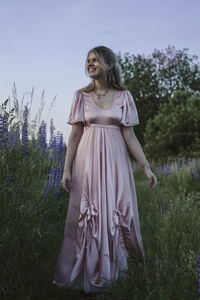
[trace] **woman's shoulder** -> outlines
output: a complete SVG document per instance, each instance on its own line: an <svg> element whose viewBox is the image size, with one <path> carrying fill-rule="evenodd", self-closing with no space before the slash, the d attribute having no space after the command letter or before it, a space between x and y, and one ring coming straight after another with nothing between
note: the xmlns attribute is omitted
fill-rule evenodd
<svg viewBox="0 0 200 300"><path fill-rule="evenodd" d="M77 93L79 95L83 95L87 96L90 95L91 91L87 91L83 88L79 88L81 89L78 89L74 92Z"/></svg>
<svg viewBox="0 0 200 300"><path fill-rule="evenodd" d="M80 95L89 96L95 91L91 90L88 90L84 88L80 88L76 90L75 93L75 94ZM121 94L122 95L127 94L125 93L129 93L131 92L127 89L112 88L112 89L109 90L112 91L113 91L117 93L117 92Z"/></svg>

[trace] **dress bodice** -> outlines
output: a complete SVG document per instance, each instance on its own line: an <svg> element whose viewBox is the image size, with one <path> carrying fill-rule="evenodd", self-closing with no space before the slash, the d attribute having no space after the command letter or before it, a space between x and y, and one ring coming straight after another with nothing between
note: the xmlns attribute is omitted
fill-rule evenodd
<svg viewBox="0 0 200 300"><path fill-rule="evenodd" d="M128 90L116 90L115 93L112 105L110 108L106 109L100 108L93 100L90 93L88 93L81 91L76 91L73 98L70 113L69 118L67 123L72 125L77 122L83 122L84 126L88 126L92 124L112 125L119 126L119 128L122 123L125 126L133 126L139 124L139 120L137 111L135 103L133 98L131 94Z"/></svg>

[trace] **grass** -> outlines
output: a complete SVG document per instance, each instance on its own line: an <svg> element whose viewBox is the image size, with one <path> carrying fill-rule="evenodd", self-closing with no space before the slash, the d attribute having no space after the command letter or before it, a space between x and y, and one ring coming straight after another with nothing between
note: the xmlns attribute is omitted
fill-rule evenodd
<svg viewBox="0 0 200 300"><path fill-rule="evenodd" d="M200 208L199 172L200 160L192 160L195 164L196 180L191 175L191 165L185 164L179 169L176 164L171 164L172 173L168 175L162 173L158 177L158 185L152 190L147 187L147 182L140 168L134 167L134 175L137 193L140 222L146 260L145 264L137 265L129 261L129 275L126 281L117 280L111 289L105 293L92 296L84 296L83 292L58 287L52 284L56 262L62 242L67 211L69 196L63 189L59 194L55 194L55 180L45 197L44 192L49 180L50 168L57 167L60 162L62 167L65 150L50 160L47 152L41 159L40 154L41 146L38 141L33 145L29 140L28 144L28 156L22 156L21 149L21 142L19 141L16 147L0 148L0 299L5 300L45 300L112 299L119 300L124 299L137 300L142 299L179 300L198 299L198 272L197 257L200 253L200 220L199 216ZM56 149L51 148L51 153Z"/></svg>
<svg viewBox="0 0 200 300"><path fill-rule="evenodd" d="M169 177L163 175L158 178L158 186L152 190L148 189L144 176L139 168L135 168L134 172L138 201L141 229L146 259L146 263L142 267L129 262L129 278L125 281L117 280L115 284L107 293L92 297L98 299L197 299L197 270L197 256L200 251L200 220L199 216L200 206L200 195L198 183L195 183L190 174L183 168ZM63 237L64 224L66 216L68 203L68 196L63 189L57 198L53 198L51 191L46 198L41 195L47 181L46 174L49 167L44 162L35 159L35 164L32 159L27 159L26 164L15 163L16 168L12 172L13 185L1 187L1 199L0 222L1 227L0 244L1 263L0 264L1 274L0 287L1 299L18 299L22 300L29 299L88 299L80 292L54 286L51 282L53 278L55 265Z"/></svg>

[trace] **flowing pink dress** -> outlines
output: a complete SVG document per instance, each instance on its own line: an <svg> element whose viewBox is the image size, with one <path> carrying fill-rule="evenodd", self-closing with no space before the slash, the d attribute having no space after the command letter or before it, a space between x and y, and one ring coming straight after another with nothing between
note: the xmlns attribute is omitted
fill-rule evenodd
<svg viewBox="0 0 200 300"><path fill-rule="evenodd" d="M84 125L84 131L79 143L73 163L71 189L62 245L58 258L53 283L62 286L84 290L85 293L101 291L110 286L118 278L127 278L128 264L127 258L141 262L145 261L144 249L141 235L135 185L132 167L127 148L121 130L121 123L125 126L133 126L139 124L138 115L134 100L129 90L115 90L115 94L111 108L107 109L100 108L93 100L90 93L77 90L73 98L69 118L67 124L73 124L81 121Z"/></svg>

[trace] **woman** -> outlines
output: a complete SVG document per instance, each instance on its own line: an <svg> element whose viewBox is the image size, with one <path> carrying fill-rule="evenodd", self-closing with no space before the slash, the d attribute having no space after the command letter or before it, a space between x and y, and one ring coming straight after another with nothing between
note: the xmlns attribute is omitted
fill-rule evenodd
<svg viewBox="0 0 200 300"><path fill-rule="evenodd" d="M137 111L134 100L131 94L122 83L120 71L114 52L109 48L99 45L88 52L86 63L86 68L92 81L88 86L76 91L73 98L68 123L72 125L72 131L69 138L62 181L62 186L67 192L71 191L64 232L64 237L56 268L55 276L53 282L60 286L82 289L87 293L103 291L105 287L111 286L113 281L119 278L126 278L128 269L127 257L137 262L144 262L145 259L140 227L135 186L131 164L127 147L143 169L150 188L154 188L158 180L151 170L149 164L133 131L133 126L139 124Z"/></svg>

